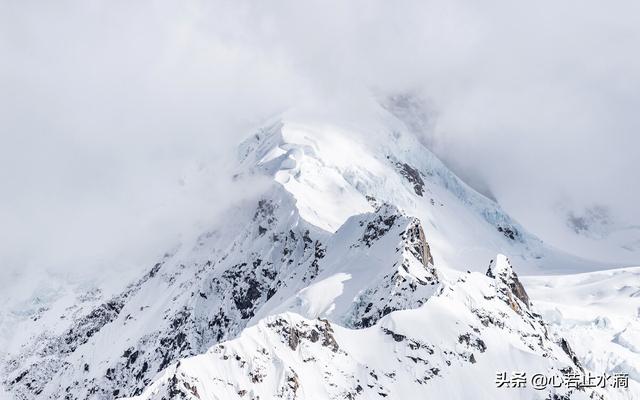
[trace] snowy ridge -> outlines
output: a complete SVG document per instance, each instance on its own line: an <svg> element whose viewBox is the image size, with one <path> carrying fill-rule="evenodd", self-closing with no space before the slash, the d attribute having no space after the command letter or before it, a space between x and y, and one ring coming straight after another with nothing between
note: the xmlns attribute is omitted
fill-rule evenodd
<svg viewBox="0 0 640 400"><path fill-rule="evenodd" d="M331 242L327 234L310 226L288 211L287 202L262 199L239 236L230 242L211 232L200 237L187 265L179 252L155 265L144 277L117 296L99 305L71 323L69 328L60 335L40 337L8 364L9 386L22 398L45 395L55 398L75 387L77 399L98 395L105 397L139 393L152 376L178 358L203 352L211 345L238 334L258 312L268 314L272 304L279 305L291 294L313 292L313 288L303 289L322 272L337 269L335 256L324 261L326 249L324 242L330 242L332 253L340 258L347 253L357 263L363 249L379 252L383 256L375 266L389 274L372 283L363 299L376 295L375 303L364 307L344 299L343 317L351 319L354 325L369 325L391 311L419 305L433 292L436 281L427 243L417 220L404 216L395 207L383 206L375 213L352 218ZM95 356L99 346L106 346L121 357ZM228 250L212 254L204 250L217 245L227 245ZM317 311L323 315L334 309ZM285 198L280 188L274 191ZM351 285L353 291L362 288ZM309 312L319 307L312 306Z"/></svg>
<svg viewBox="0 0 640 400"><path fill-rule="evenodd" d="M298 313L310 318L327 318L350 327L364 327L372 325L381 317L392 311L416 307L423 304L435 292L438 278L424 233L418 220L406 216L393 206L383 205L374 212L351 217L328 241L326 257L321 261L319 273L313 282L287 299L280 299L276 308L269 310L269 314L288 311Z"/></svg>
<svg viewBox="0 0 640 400"><path fill-rule="evenodd" d="M236 224L244 225L237 237L227 237L219 232L209 232L198 239L193 248L168 255L141 279L116 296L93 308L86 309L83 315L69 322L68 328L60 334L49 336L47 332L31 342L21 353L7 363L7 382L19 398L47 397L58 398L73 388L75 398L111 397L139 392L154 375L179 357L204 352L210 345L239 333L258 308L290 281L309 279L322 252L320 241L311 238L318 230L305 224L286 206L286 195L277 202L272 199L261 199L251 216L234 215L229 218L233 222L224 233L232 232ZM111 349L107 354L101 348Z"/></svg>
<svg viewBox="0 0 640 400"><path fill-rule="evenodd" d="M581 347L575 354L562 329L549 330L510 263L521 273L569 271L594 266L585 261L550 248L509 217L498 205L472 190L443 165L398 119L376 106L354 120L336 120L332 125L299 115L289 115L257 131L238 147L239 162L235 179L240 185L248 175L267 175L274 182L262 195L231 208L224 218L192 242L185 242L164 256L150 271L110 299L92 291L82 295L88 300L65 310L52 298L37 315L56 324L34 325L18 352L11 352L1 366L5 389L17 399L110 399L135 396L139 399L184 398L409 398L419 394L467 399L470 392L488 398L562 398L599 398L603 392L551 389L539 392L496 391L494 381L497 370L570 371L601 364L585 362ZM615 340L627 344L635 335L631 329ZM604 394L624 399L619 392Z"/></svg>
<svg viewBox="0 0 640 400"><path fill-rule="evenodd" d="M336 117L334 123L320 122L302 113L292 113L258 131L239 146L239 154L242 166L238 176L249 173L259 173L271 176L293 195L298 212L307 222L333 233L351 216L372 211L380 204L392 204L409 215L418 218L429 232L433 255L442 266L454 269L464 268L480 271L497 252L507 254L518 263L523 273L538 273L552 269L565 270L594 269L593 264L549 247L526 230L501 209L499 205L476 192L462 181L428 150L401 122L381 108L374 108L363 115L346 120Z"/></svg>
<svg viewBox="0 0 640 400"><path fill-rule="evenodd" d="M195 399L246 399L269 398L298 399L344 399L415 398L416 395L465 399L472 395L477 398L600 398L601 394L592 390L552 389L531 394L496 388L488 383L494 380L496 370L535 370L551 374L580 369L548 333L540 317L532 312L499 278L490 278L478 273L463 274L450 272L450 277L427 303L418 309L394 312L384 317L372 327L358 330L347 329L323 319L311 320L289 313L275 315L244 331L238 339L215 346L205 354L182 360L166 370L138 399L155 400L174 398Z"/></svg>

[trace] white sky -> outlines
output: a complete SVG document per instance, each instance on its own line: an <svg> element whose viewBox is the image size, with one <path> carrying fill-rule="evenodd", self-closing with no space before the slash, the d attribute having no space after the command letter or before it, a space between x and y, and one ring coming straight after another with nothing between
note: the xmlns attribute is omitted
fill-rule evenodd
<svg viewBox="0 0 640 400"><path fill-rule="evenodd" d="M412 92L423 97L434 120L427 136L435 151L463 176L490 191L515 217L544 238L558 241L554 208L560 200L578 210L598 203L609 207L619 223L640 225L639 137L640 111L640 3L633 1L544 1L527 3L503 1L261 1L28 1L0 0L0 272L43 268L76 272L93 266L125 269L152 259L161 247L207 222L221 203L232 202L244 193L221 196L227 186L216 175L197 172L203 164L210 171L224 171L224 161L240 134L245 134L262 119L302 102L332 102L362 94ZM196 183L180 186L185 176Z"/></svg>

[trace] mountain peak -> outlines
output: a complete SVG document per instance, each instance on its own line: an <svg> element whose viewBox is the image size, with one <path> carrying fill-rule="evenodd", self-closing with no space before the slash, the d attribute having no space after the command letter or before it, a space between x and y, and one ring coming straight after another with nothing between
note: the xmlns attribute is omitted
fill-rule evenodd
<svg viewBox="0 0 640 400"><path fill-rule="evenodd" d="M225 393L225 398L293 396L316 389L337 399L366 393L365 399L382 394L405 398L416 391L431 393L430 384L440 379L462 379L471 365L509 355L514 370L529 361L543 368L567 368L565 352L547 338L544 322L530 310L530 300L505 254L516 260L520 270L535 271L555 263L575 260L545 246L509 216L496 203L473 190L451 172L395 117L381 108L368 114L366 123L354 117L327 121L290 115L266 125L240 144L238 169L232 184L242 185L245 176L260 175L272 181L257 197L238 204L195 240L164 256L149 272L109 299L85 296L93 300L72 305L73 315L67 318L67 307L43 308L42 314L57 322L57 331L39 331L4 365L5 385L21 398L105 398L140 395L146 400L181 394L196 399L203 393ZM359 343L374 343L386 352L383 361L365 355ZM420 368L414 380L403 372L408 368ZM515 356L511 347L536 353ZM484 265L499 252L485 277ZM508 335L508 346L492 338ZM271 365L284 367L274 375L268 372ZM324 374L349 365L339 374ZM225 389L215 386L224 380Z"/></svg>
<svg viewBox="0 0 640 400"><path fill-rule="evenodd" d="M498 254L495 260L491 260L489 267L486 273L487 276L496 280L508 288L509 294L514 296L518 299L528 308L530 307L530 300L523 286L513 268L508 258L502 254ZM519 308L519 307L510 296L512 307Z"/></svg>

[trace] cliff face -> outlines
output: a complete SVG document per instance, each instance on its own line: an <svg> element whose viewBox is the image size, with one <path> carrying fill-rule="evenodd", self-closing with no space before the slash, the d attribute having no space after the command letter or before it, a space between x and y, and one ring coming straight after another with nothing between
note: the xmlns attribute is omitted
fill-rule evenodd
<svg viewBox="0 0 640 400"><path fill-rule="evenodd" d="M503 293L510 297L514 296L524 304L528 310L530 307L530 301L526 291L512 267L508 258L503 255L499 255L495 260L491 260L490 265L486 273L488 277L493 278L499 281L504 285L506 289ZM511 301L514 307L518 307L515 302Z"/></svg>

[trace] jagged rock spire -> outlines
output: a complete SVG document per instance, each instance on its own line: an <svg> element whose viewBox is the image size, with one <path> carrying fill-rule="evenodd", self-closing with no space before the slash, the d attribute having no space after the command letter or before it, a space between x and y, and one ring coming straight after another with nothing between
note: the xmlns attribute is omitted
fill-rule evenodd
<svg viewBox="0 0 640 400"><path fill-rule="evenodd" d="M528 309L530 306L530 302L529 297L514 270L508 258L502 254L498 254L495 260L491 260L490 264L486 273L487 276L495 279L508 288L511 294L521 301ZM515 303L512 307L518 307Z"/></svg>

